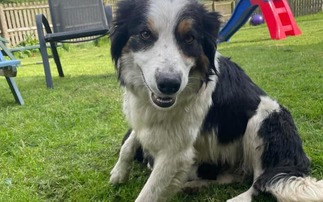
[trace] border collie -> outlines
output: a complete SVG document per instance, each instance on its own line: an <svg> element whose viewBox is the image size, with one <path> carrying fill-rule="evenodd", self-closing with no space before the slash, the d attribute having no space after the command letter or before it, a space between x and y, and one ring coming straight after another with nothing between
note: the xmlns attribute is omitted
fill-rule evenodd
<svg viewBox="0 0 323 202"><path fill-rule="evenodd" d="M278 201L291 202L323 202L323 180L319 181L309 176L310 170L310 161L304 152L298 132L290 114L286 109L271 98L251 80L237 64L217 52L217 37L220 25L218 12L208 12L198 1L190 0L124 0L119 2L115 20L111 35L111 51L120 83L124 89L123 104L123 111L132 130L121 148L119 158L111 173L110 180L112 184L124 183L128 177L134 157L139 147L154 158L154 165L149 178L137 198L135 202L153 202L166 201L187 183L193 183L195 179L189 174L199 170L201 165L213 165L215 176L214 180L231 182L239 175L252 179L252 186L245 192L227 201L230 202L250 202L258 192L266 192L272 194Z"/></svg>

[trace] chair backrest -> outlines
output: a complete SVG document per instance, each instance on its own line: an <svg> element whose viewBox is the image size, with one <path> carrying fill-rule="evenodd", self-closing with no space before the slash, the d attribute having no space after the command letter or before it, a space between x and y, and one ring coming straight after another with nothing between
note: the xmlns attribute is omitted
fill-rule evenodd
<svg viewBox="0 0 323 202"><path fill-rule="evenodd" d="M48 0L53 26L54 32L60 32L80 30L89 29L102 29L108 27L107 17L106 16L102 0Z"/></svg>

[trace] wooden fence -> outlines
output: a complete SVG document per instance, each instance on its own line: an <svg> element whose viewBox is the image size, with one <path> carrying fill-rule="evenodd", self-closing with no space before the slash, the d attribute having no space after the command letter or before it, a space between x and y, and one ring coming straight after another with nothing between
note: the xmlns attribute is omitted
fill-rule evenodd
<svg viewBox="0 0 323 202"><path fill-rule="evenodd" d="M205 7L212 11L216 11L220 13L222 17L221 21L224 22L225 22L230 18L233 11L235 7L236 2L234 1L224 1L220 2L208 1L204 1L204 3Z"/></svg>
<svg viewBox="0 0 323 202"><path fill-rule="evenodd" d="M10 41L10 46L17 46L22 42L32 38L37 40L37 32L35 18L36 14L43 13L48 19L50 23L51 21L49 12L49 8L47 2L31 2L33 3L5 4L0 4L0 35ZM323 0L289 0L290 6L295 16L305 15L320 12L323 10ZM214 9L220 12L223 17L223 21L227 20L230 16L235 6L235 1L239 0L224 1L216 2L214 5L212 0L205 0L201 2L203 2L210 11ZM113 10L115 10L115 5L118 0L104 0L105 3L111 5Z"/></svg>
<svg viewBox="0 0 323 202"><path fill-rule="evenodd" d="M312 14L316 13L321 12L323 11L323 0L288 0L290 6L292 11L293 11L294 16L300 16Z"/></svg>
<svg viewBox="0 0 323 202"><path fill-rule="evenodd" d="M50 17L48 3L33 2L29 3L22 3L16 4L12 3L8 4L0 4L0 23L1 35L5 38L9 40L11 46L17 46L20 42L24 41L29 37L35 38L37 35L37 31L35 19L36 14L44 13L48 17Z"/></svg>

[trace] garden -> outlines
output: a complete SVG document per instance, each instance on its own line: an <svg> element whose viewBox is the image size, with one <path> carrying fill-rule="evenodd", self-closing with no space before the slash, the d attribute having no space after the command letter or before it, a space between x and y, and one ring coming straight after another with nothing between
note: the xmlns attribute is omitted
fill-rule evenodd
<svg viewBox="0 0 323 202"><path fill-rule="evenodd" d="M21 62L16 80L26 105L21 106L15 103L4 77L0 77L0 201L14 202L63 201L96 201L119 202L134 201L151 172L144 166L135 162L129 181L125 185L113 186L108 183L109 174L117 159L123 135L128 128L121 110L122 94L110 55L110 43L108 38L102 38L94 43L85 43L60 47L59 52L65 76L61 79L56 72L54 60L50 61L55 89L46 89L41 55L37 53L30 55L16 55ZM289 37L283 40L271 40L266 25L252 26L246 25L235 34L229 42L219 44L218 49L223 55L228 56L241 65L254 81L268 93L291 111L302 139L305 150L312 162L312 175L319 179L323 178L323 41L322 33L323 13L295 18L302 31L300 36ZM196 202L222 202L247 190L250 184L246 183L237 183L228 185L213 185L195 193L179 193L170 201L175 202L189 201ZM276 201L271 197L264 194L254 198L258 202Z"/></svg>

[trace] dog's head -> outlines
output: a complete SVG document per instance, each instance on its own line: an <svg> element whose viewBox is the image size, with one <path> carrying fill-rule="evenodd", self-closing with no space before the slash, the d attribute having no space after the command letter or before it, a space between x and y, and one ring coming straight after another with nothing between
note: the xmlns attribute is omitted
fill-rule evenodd
<svg viewBox="0 0 323 202"><path fill-rule="evenodd" d="M209 12L200 4L193 0L124 0L119 2L114 23L111 34L111 51L112 57L115 62L116 67L121 84L131 91L143 90L150 98L153 104L159 108L169 108L173 106L180 95L184 90L197 92L200 88L210 80L211 75L216 74L216 69L214 65L214 59L216 51L216 40L220 25L218 12Z"/></svg>

